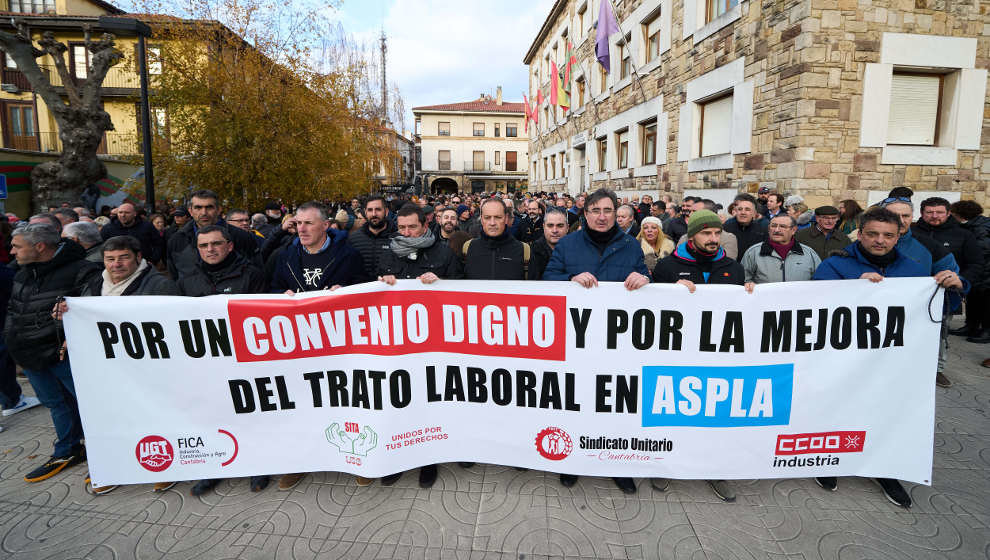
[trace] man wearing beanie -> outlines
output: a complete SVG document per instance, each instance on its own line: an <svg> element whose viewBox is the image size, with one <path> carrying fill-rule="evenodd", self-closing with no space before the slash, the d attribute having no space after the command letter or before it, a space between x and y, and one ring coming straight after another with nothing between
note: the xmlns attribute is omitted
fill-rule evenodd
<svg viewBox="0 0 990 560"><path fill-rule="evenodd" d="M697 284L732 284L743 286L745 277L743 267L736 261L726 256L720 244L722 224L718 216L710 210L697 210L688 219L687 240L679 244L672 254L660 260L655 267L653 274L653 282L682 284L687 287L690 293L695 293ZM718 497L727 502L735 501L735 493L725 480L708 480L709 484ZM659 491L664 491L669 483L668 479L659 478L651 480L651 485Z"/></svg>
<svg viewBox="0 0 990 560"><path fill-rule="evenodd" d="M585 198L581 229L562 238L557 244L543 273L542 280L574 281L586 288L597 288L598 282L623 282L627 289L636 290L650 282L649 273L644 262L644 256L638 240L620 230L616 223L617 198L613 191L600 189ZM625 493L636 493L636 486L631 478L613 477L615 484ZM577 481L576 475L560 474L560 482L566 487L572 487Z"/></svg>
<svg viewBox="0 0 990 560"><path fill-rule="evenodd" d="M815 209L815 221L812 226L798 231L795 237L797 242L812 248L822 260L828 258L832 252L843 249L853 243L848 236L837 229L839 218L839 211L835 206L826 205Z"/></svg>

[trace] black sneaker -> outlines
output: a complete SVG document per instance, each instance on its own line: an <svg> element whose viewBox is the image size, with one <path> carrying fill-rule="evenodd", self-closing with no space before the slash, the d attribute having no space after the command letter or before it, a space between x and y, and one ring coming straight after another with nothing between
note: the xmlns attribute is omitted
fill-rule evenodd
<svg viewBox="0 0 990 560"><path fill-rule="evenodd" d="M959 336L974 336L975 333L973 329L968 326L965 326L957 328L948 330L948 335Z"/></svg>
<svg viewBox="0 0 990 560"><path fill-rule="evenodd" d="M737 499L735 493L726 480L708 480L706 481L718 497L725 502L733 502Z"/></svg>
<svg viewBox="0 0 990 560"><path fill-rule="evenodd" d="M437 467L435 464L421 467L419 477L419 486L424 489L431 488L434 484L437 478Z"/></svg>
<svg viewBox="0 0 990 560"><path fill-rule="evenodd" d="M834 492L837 488L837 477L815 477L815 482L822 488L826 490Z"/></svg>
<svg viewBox="0 0 990 560"><path fill-rule="evenodd" d="M906 508L910 508L913 503L909 495L898 480L886 478L876 478L876 480L881 487L888 500L896 505Z"/></svg>
<svg viewBox="0 0 990 560"><path fill-rule="evenodd" d="M568 488L573 487L576 483L578 479L578 475L560 474L559 478L561 485Z"/></svg>
<svg viewBox="0 0 990 560"><path fill-rule="evenodd" d="M981 344L986 344L990 343L990 331L984 331L983 333L975 335L969 336L965 340L972 343Z"/></svg>
<svg viewBox="0 0 990 560"><path fill-rule="evenodd" d="M660 477L650 479L651 487L655 490L661 492L665 492L669 486L670 480L669 478L658 478Z"/></svg>
<svg viewBox="0 0 990 560"><path fill-rule="evenodd" d="M390 486L396 483L402 476L403 472L398 472L400 473L395 473L381 478L380 481L383 486Z"/></svg>
<svg viewBox="0 0 990 560"><path fill-rule="evenodd" d="M267 488L270 483L271 477L268 475L263 475L259 476L254 476L250 477L250 488L251 492L259 492Z"/></svg>
<svg viewBox="0 0 990 560"><path fill-rule="evenodd" d="M626 477L613 477L613 480L617 487L623 492L627 494L633 494L637 492L637 488L633 479Z"/></svg>
<svg viewBox="0 0 990 560"><path fill-rule="evenodd" d="M202 479L194 484L191 489L191 494L194 496L200 496L217 486L222 479Z"/></svg>
<svg viewBox="0 0 990 560"><path fill-rule="evenodd" d="M63 470L82 462L86 460L85 450L85 446L79 445L73 452L66 456L62 457L52 457L42 465L29 472L24 476L24 480L31 483L45 480L54 476Z"/></svg>

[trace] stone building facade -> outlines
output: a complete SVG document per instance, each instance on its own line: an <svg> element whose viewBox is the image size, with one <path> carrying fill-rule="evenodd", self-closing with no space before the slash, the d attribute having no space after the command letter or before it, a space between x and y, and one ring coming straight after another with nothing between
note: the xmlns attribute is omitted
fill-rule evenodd
<svg viewBox="0 0 990 560"><path fill-rule="evenodd" d="M595 29L601 0L557 0L525 57L531 97L549 92L549 62L564 65L569 41L579 63L573 67L572 110L566 114L543 103L539 108L540 125L530 133L530 189L576 192L606 185L616 190L703 194L725 202L737 192L754 192L761 186L804 195L809 205L850 198L869 204L884 197L893 186L905 185L921 193L936 191L990 205L990 108L987 104L987 69L990 64L990 16L979 0L613 0L620 31L610 37L612 73L604 74L595 58Z"/></svg>

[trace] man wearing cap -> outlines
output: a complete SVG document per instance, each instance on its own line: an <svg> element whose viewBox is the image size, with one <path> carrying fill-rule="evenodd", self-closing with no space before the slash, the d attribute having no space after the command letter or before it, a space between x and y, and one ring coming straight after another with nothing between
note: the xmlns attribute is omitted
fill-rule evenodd
<svg viewBox="0 0 990 560"><path fill-rule="evenodd" d="M266 224L258 228L258 231L267 238L277 231L281 229L283 215L281 206L275 202L268 202L264 208L264 213L266 220Z"/></svg>
<svg viewBox="0 0 990 560"><path fill-rule="evenodd" d="M836 228L840 217L837 207L829 205L815 208L815 222L809 227L798 231L795 237L796 241L813 249L821 260L828 258L833 251L843 249L853 243L848 236Z"/></svg>
<svg viewBox="0 0 990 560"><path fill-rule="evenodd" d="M190 219L190 215L188 211L185 207L181 207L174 210L171 214L174 223L165 229L164 235L164 239L166 246L170 237L184 226Z"/></svg>
<svg viewBox="0 0 990 560"><path fill-rule="evenodd" d="M690 293L695 293L697 284L732 284L743 286L745 277L743 267L737 262L727 256L720 244L722 232L722 223L717 215L709 210L696 210L688 220L687 240L679 244L671 255L666 256L658 262L653 272L653 283L676 283L686 286ZM725 480L708 480L709 485L722 500L729 502L735 500L735 493ZM664 491L669 483L669 479L658 478L651 480L651 484L657 491Z"/></svg>
<svg viewBox="0 0 990 560"><path fill-rule="evenodd" d="M757 212L769 221L767 203L770 192L770 188L765 186L758 188L757 205Z"/></svg>

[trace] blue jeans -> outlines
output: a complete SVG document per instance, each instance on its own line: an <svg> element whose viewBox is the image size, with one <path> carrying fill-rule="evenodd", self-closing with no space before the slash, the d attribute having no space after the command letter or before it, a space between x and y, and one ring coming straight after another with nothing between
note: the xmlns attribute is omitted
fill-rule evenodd
<svg viewBox="0 0 990 560"><path fill-rule="evenodd" d="M22 394L22 390L16 379L16 368L14 363L7 350L7 347L1 335L0 338L0 407L7 409L15 407L20 400Z"/></svg>
<svg viewBox="0 0 990 560"><path fill-rule="evenodd" d="M55 444L53 457L63 457L69 455L80 443L83 436L83 432L70 366L67 359L42 370L24 370L38 398L50 411L57 437Z"/></svg>

